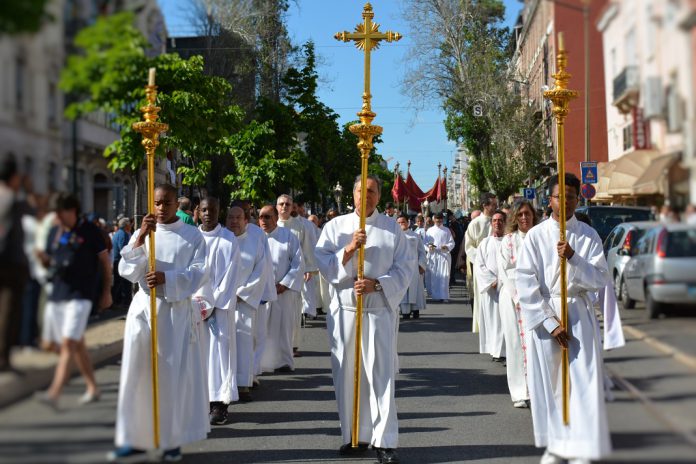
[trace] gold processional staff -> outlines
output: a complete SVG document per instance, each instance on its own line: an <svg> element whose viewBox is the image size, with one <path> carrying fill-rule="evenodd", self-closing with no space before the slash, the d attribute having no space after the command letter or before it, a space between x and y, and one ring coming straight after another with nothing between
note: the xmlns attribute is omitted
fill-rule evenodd
<svg viewBox="0 0 696 464"><path fill-rule="evenodd" d="M336 39L345 42L354 41L356 47L364 52L364 92L362 96L363 101L361 111L357 113L360 123L350 126L349 130L359 138L358 147L361 154L361 184L360 229L365 229L366 215L366 182L368 171L368 159L370 152L373 148L373 137L382 133L382 127L370 124L377 114L371 111L370 77L370 55L372 50L378 48L382 40L389 42L400 40L402 36L398 33L390 31L383 33L379 32L379 24L372 21L374 14L370 3L366 3L362 14L363 22L357 25L353 33L345 31L334 34ZM361 362L362 317L363 301L362 295L357 295L356 314L354 387L352 432L351 443L353 448L358 447L359 402L360 392ZM358 262L357 279L364 279L364 246L361 245L358 251Z"/></svg>
<svg viewBox="0 0 696 464"><path fill-rule="evenodd" d="M564 154L564 125L565 119L569 112L569 101L579 95L577 91L568 89L567 85L571 75L566 72L567 60L567 53L564 48L563 34L559 32L558 37L557 72L552 75L555 80L555 87L544 92L544 97L553 102L553 112L557 125L557 167L559 179L558 188L560 212L559 213L560 241L566 241L565 175ZM570 425L570 410L569 401L570 389L569 360L568 349L562 349L562 391L563 398L562 408L564 425ZM561 256L560 261L561 320L561 326L568 331L567 288L566 258Z"/></svg>
<svg viewBox="0 0 696 464"><path fill-rule="evenodd" d="M157 94L157 88L155 84L155 68L150 68L146 90L147 105L139 109L144 115L145 121L140 121L133 124L132 128L143 135L142 144L146 151L148 180L147 186L148 198L148 214L154 214L154 161L156 148L159 144L159 137L160 133L168 130L168 125L157 121L160 107L155 106ZM157 314L156 297L156 288L151 288L150 293L151 356L153 407L153 432L155 448L159 448L160 437L159 422L158 368ZM150 232L148 245L149 271L153 273L156 269L155 256L155 234Z"/></svg>

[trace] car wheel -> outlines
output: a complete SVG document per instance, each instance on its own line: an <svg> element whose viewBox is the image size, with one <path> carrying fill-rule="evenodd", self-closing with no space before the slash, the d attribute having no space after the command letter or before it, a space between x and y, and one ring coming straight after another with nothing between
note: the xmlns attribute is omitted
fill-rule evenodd
<svg viewBox="0 0 696 464"><path fill-rule="evenodd" d="M647 319L656 319L662 311L662 305L654 300L651 293L647 287L645 291L646 297L645 304Z"/></svg>
<svg viewBox="0 0 696 464"><path fill-rule="evenodd" d="M617 301L622 301L621 286L621 279L618 273L619 272L615 272L614 281L614 289Z"/></svg>
<svg viewBox="0 0 696 464"><path fill-rule="evenodd" d="M623 275L620 280L620 293L619 291L621 301L623 302L624 308L629 309L634 309L636 301L630 298L628 294L627 286L623 277Z"/></svg>

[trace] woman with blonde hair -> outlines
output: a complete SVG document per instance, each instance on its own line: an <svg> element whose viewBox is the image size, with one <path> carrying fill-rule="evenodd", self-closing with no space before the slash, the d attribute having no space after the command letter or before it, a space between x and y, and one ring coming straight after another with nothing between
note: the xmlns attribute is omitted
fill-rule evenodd
<svg viewBox="0 0 696 464"><path fill-rule="evenodd" d="M539 222L534 207L530 201L522 199L516 202L513 206L507 220L506 233L502 240L498 262L499 269L500 293L499 307L506 349L508 385L514 407L519 408L529 407L529 396L526 380L526 358L525 354L526 346L518 295L515 284L517 259L526 233Z"/></svg>

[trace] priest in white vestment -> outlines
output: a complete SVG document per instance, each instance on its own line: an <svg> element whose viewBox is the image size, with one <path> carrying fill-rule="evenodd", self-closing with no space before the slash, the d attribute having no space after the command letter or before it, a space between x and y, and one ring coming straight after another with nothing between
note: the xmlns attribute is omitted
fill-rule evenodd
<svg viewBox="0 0 696 464"><path fill-rule="evenodd" d="M546 447L542 463L560 463L564 459L575 459L584 462L601 459L610 453L611 445L604 396L599 334L596 329L591 294L604 288L608 281L608 271L601 242L595 230L575 218L574 213L579 196L580 182L574 174L566 174L566 213L567 221L566 242L559 242L559 191L557 175L550 179L552 217L530 230L525 237L517 265L517 288L528 340L528 379L536 447ZM564 426L562 416L561 347L568 347L570 363L570 424ZM559 259L561 255L567 257L568 308L568 330L560 326Z"/></svg>
<svg viewBox="0 0 696 464"><path fill-rule="evenodd" d="M278 217L277 210L271 206L264 206L261 210L259 216L260 225L267 237L274 273L274 281L276 286L277 300L267 304L269 308L268 326L266 344L261 360L261 369L265 372L271 371L290 372L294 371L293 350L293 329L296 322L295 308L301 304L300 295L303 282L303 260L299 242L291 230L277 225Z"/></svg>
<svg viewBox="0 0 696 464"><path fill-rule="evenodd" d="M479 345L480 353L489 353L495 362L501 362L504 357L504 337L499 308L499 295L500 287L498 273L498 258L506 220L505 212L497 211L493 215L491 221L491 235L483 239L477 249L477 254L474 269L474 274L479 292Z"/></svg>
<svg viewBox="0 0 696 464"><path fill-rule="evenodd" d="M353 190L355 212L335 218L324 226L315 253L320 272L329 283L332 298L327 323L331 353L333 382L337 398L343 445L340 449L341 454L366 452L369 443L375 448L380 462L397 463L398 428L395 399L396 351L395 342L398 307L409 284L415 259L409 252L406 238L398 225L393 219L379 213L376 208L380 194L380 181L375 176L368 176L366 187L366 230L359 230L361 200L360 177L356 179ZM361 379L358 448L351 448L351 434L355 345L356 293L363 295ZM358 264L358 247L364 243L364 279L356 281Z"/></svg>
<svg viewBox="0 0 696 464"><path fill-rule="evenodd" d="M300 326L304 307L314 306L313 314L316 315L316 303L314 300L314 294L305 290L305 283L311 280L316 273L317 269L313 254L316 243L313 231L309 230L303 219L295 214L293 217L294 205L293 199L290 195L282 194L277 199L276 207L279 216L277 223L278 227L288 228L295 236L299 240L303 262L303 280L300 303L295 310L295 323L293 327L293 351L297 352L299 347L300 337Z"/></svg>
<svg viewBox="0 0 696 464"><path fill-rule="evenodd" d="M238 284L236 290L237 309L236 330L237 379L240 401L247 402L252 400L250 389L253 385L254 378L256 371L254 366L255 352L254 342L257 322L257 315L266 284L266 280L271 278L272 269L268 266L266 237L262 230L256 226L249 224L249 218L243 209L237 206L233 206L228 210L227 219L227 226L236 237L240 250L238 277Z"/></svg>
<svg viewBox="0 0 696 464"><path fill-rule="evenodd" d="M500 316L505 340L507 380L513 406L517 408L529 408L529 395L526 378L526 350L519 298L516 286L516 266L525 235L537 222L536 214L532 204L527 200L520 200L515 203L508 218L506 229L507 233L502 240L498 262L499 268L500 295L499 304Z"/></svg>
<svg viewBox="0 0 696 464"><path fill-rule="evenodd" d="M120 275L131 282L137 282L140 289L133 298L126 318L116 423L116 451L110 454L110 460L128 458L154 448L152 402L150 306L149 288L156 288L159 366L159 401L160 447L173 459L181 459L180 446L204 439L210 429L208 421L208 395L205 368L203 364L196 325L201 319L192 302L192 295L200 288L206 277L206 244L198 228L183 223L177 216L177 190L169 185L161 185L154 191L155 213L144 217L141 229L132 236L128 245L123 249L119 269ZM156 233L156 272L148 272L149 233Z"/></svg>
<svg viewBox="0 0 696 464"><path fill-rule="evenodd" d="M428 266L430 273L430 283L429 294L430 298L444 302L448 302L449 296L449 288L451 265L451 251L455 245L454 239L449 228L443 225L444 217L442 213L436 213L434 216L434 225L427 230L426 235L429 239L429 255Z"/></svg>
<svg viewBox="0 0 696 464"><path fill-rule="evenodd" d="M204 329L205 339L208 348L204 358L207 363L209 402L210 400L210 425L221 425L227 423L227 411L229 404L238 400L237 383L236 325L235 318L237 280L240 268L240 252L238 243L233 233L219 223L219 201L215 198L209 197L202 200L199 206L202 223L199 227L205 241L207 249L206 265L208 270L208 278L205 284L207 288L199 290L197 296L208 298L213 314L205 314L205 324Z"/></svg>
<svg viewBox="0 0 696 464"><path fill-rule="evenodd" d="M417 258L414 264L415 269L412 275L411 280L406 293L399 306L402 314L404 318L419 318L421 310L424 310L426 306L426 300L424 290L424 277L427 261L425 247L420 236L408 228L408 218L404 213L397 218L397 222L406 236L411 254Z"/></svg>
<svg viewBox="0 0 696 464"><path fill-rule="evenodd" d="M470 222L465 233L464 248L466 253L467 263L467 275L471 275L472 288L468 289L472 302L472 332L479 332L479 307L478 309L479 295L478 286L475 278L473 278L473 270L475 265L476 251L481 241L485 238L490 235L490 220L493 214L497 209L497 199L494 194L486 192L481 197L481 204L484 212Z"/></svg>

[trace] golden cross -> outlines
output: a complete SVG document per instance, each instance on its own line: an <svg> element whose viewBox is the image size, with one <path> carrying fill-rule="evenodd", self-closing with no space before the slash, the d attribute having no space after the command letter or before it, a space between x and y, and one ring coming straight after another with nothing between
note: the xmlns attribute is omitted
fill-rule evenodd
<svg viewBox="0 0 696 464"><path fill-rule="evenodd" d="M364 21L357 25L353 33L346 31L336 33L334 37L338 40L345 42L351 41L355 41L356 48L364 51L364 88L362 112L357 114L361 117L361 122L369 124L375 115L371 111L370 76L370 59L371 51L379 47L380 41L384 40L391 42L400 40L403 37L397 32L388 31L384 33L379 31L379 24L372 21L374 14L371 4L369 2L365 4L362 15Z"/></svg>

